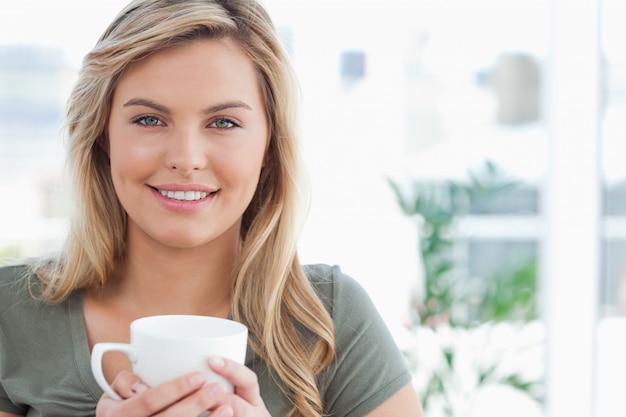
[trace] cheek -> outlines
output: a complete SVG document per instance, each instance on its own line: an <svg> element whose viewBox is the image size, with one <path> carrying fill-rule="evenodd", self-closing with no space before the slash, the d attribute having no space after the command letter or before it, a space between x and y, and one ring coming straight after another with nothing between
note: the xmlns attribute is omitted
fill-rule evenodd
<svg viewBox="0 0 626 417"><path fill-rule="evenodd" d="M125 173L139 172L154 161L157 152L157 148L154 143L139 137L127 128L122 125L119 121L113 121L109 126L108 152L111 164L111 168L114 172Z"/></svg>
<svg viewBox="0 0 626 417"><path fill-rule="evenodd" d="M232 186L251 188L256 188L261 168L261 164L245 159L245 160L236 162L232 161L227 162L223 161L215 162L212 165L213 169L223 182L228 183Z"/></svg>
<svg viewBox="0 0 626 417"><path fill-rule="evenodd" d="M134 171L133 162L134 159L130 152L125 151L116 147L113 144L110 148L110 160L112 175L114 179L119 178L123 178L129 175Z"/></svg>
<svg viewBox="0 0 626 417"><path fill-rule="evenodd" d="M227 160L215 161L212 166L223 185L227 186L231 189L237 189L237 198L251 200L257 188L263 162L263 157L253 152L252 155L242 156L241 155L235 158L228 158Z"/></svg>

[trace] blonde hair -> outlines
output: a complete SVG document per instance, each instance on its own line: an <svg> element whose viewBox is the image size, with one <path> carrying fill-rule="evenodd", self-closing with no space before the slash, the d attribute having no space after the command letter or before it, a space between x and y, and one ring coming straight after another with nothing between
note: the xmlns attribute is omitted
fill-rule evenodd
<svg viewBox="0 0 626 417"><path fill-rule="evenodd" d="M111 98L119 78L128 64L160 50L204 38L228 37L238 42L255 67L263 93L270 132L269 155L254 196L242 219L241 251L233 282L232 317L247 325L250 331L250 346L269 366L277 383L294 404L291 415L322 416L324 409L316 377L334 358L334 328L330 316L312 288L299 262L296 248L302 210L302 190L300 184L300 167L297 150L296 87L291 68L271 20L264 9L255 0L135 0L122 10L85 59L76 85L68 101L67 118L69 174L78 197L65 247L60 257L34 264L34 270L43 283L41 297L52 302L60 302L76 290L103 285L125 254L126 214L116 196L110 175L108 158L103 149L107 141L106 125L110 114ZM314 344L305 338L305 332L314 335Z"/></svg>

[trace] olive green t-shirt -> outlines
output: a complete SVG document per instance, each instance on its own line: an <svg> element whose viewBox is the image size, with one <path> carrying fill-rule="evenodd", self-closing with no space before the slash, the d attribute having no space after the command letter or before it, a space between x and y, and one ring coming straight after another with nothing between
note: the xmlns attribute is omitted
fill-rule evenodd
<svg viewBox="0 0 626 417"><path fill-rule="evenodd" d="M33 299L24 280L19 278L26 272L26 266L0 267L0 411L33 417L77 417L94 416L97 402L103 393L91 374L89 349L83 318L82 293L76 292L61 304L47 304ZM381 318L367 294L357 282L341 272L339 268L322 265L309 265L305 270L313 286L333 318L336 328L336 362L319 376L319 385L327 414L337 417L360 417L371 411L412 380L404 360ZM271 416L284 416L291 406L268 372L265 364L249 348L245 364L257 373L262 396Z"/></svg>

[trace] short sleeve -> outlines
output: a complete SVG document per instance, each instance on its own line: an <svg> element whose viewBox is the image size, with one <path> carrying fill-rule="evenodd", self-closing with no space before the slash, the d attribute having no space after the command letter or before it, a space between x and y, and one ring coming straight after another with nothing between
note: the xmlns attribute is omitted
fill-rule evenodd
<svg viewBox="0 0 626 417"><path fill-rule="evenodd" d="M374 409L411 381L411 376L406 361L368 294L360 284L350 277L342 273L338 267L330 267L331 282L324 283L326 290L322 297L328 297L325 301L335 323L336 351L336 362L323 378L322 384L325 385L324 400L326 407L325 412L335 417L361 417Z"/></svg>
<svg viewBox="0 0 626 417"><path fill-rule="evenodd" d="M19 408L12 403L0 382L0 411L20 415L25 415L26 409Z"/></svg>

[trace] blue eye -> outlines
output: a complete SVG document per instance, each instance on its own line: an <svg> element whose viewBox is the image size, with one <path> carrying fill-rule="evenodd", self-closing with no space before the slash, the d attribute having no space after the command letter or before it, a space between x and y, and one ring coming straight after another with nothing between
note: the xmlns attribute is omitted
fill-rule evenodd
<svg viewBox="0 0 626 417"><path fill-rule="evenodd" d="M234 127L238 127L239 125L233 121L229 119L223 118L219 118L221 119L217 119L213 122L212 122L210 126L213 127L220 129L229 129Z"/></svg>
<svg viewBox="0 0 626 417"><path fill-rule="evenodd" d="M145 126L150 126L148 127L162 125L162 123L157 117L151 116L142 116L133 120L133 123L136 123Z"/></svg>

